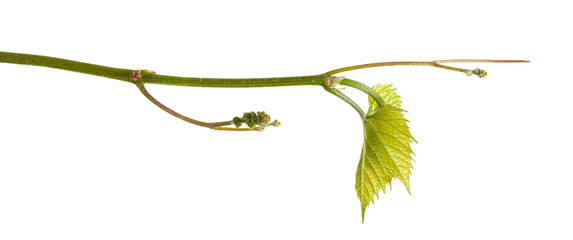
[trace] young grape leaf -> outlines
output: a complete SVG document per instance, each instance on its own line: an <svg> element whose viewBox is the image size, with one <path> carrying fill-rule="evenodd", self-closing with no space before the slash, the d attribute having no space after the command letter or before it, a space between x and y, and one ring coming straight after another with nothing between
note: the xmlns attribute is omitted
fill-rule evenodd
<svg viewBox="0 0 573 240"><path fill-rule="evenodd" d="M379 84L371 88L381 95L383 101L388 104L397 108L401 108L401 97L396 93L396 89L392 88L392 84ZM368 114L372 114L371 113L378 108L378 104L376 102L373 98L369 97L369 107Z"/></svg>
<svg viewBox="0 0 573 240"><path fill-rule="evenodd" d="M392 179L397 178L403 183L409 193L410 191L409 182L412 166L412 157L413 153L410 147L410 143L415 142L409 131L408 122L403 115L404 110L400 109L401 104L400 97L396 94L396 90L391 88L391 85L377 85L373 89L380 94L385 103L379 108L373 99L369 99L369 110L363 123L365 140L364 142L356 176L356 190L361 202L362 214L362 222L364 222L365 209L369 204L374 202L374 196L378 197L379 190L386 191L386 185L390 186Z"/></svg>

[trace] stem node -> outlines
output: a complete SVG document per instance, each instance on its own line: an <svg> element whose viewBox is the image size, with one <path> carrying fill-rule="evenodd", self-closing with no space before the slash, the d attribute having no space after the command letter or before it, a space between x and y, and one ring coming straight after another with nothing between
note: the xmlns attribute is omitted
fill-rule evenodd
<svg viewBox="0 0 573 240"><path fill-rule="evenodd" d="M326 76L324 80L324 85L325 87L334 88L339 85L341 81L345 79L345 77L341 76Z"/></svg>

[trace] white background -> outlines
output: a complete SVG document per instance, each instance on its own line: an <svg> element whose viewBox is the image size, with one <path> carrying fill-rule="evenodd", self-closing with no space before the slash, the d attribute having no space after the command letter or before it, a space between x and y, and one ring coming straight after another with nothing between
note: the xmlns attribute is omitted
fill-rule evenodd
<svg viewBox="0 0 573 240"><path fill-rule="evenodd" d="M487 69L490 75L484 79L428 67L388 67L350 72L342 75L372 85L392 82L402 96L413 135L417 139L411 197L398 181L367 210L365 223L361 225L359 201L354 190L355 173L363 137L360 119L350 106L316 86L254 89L214 89L149 85L150 92L168 106L203 121L223 121L247 111L265 110L284 125L261 132L218 132L190 125L152 106L131 83L41 67L0 64L0 239L461 239L572 239L572 194L571 115L571 14L564 1L492 1L471 2L455 1L291 1L276 4L269 1L212 1L201 3L127 1L13 1L2 5L0 51L40 54L123 68L150 69L165 75L208 77L268 77L318 74L336 68L369 62L463 58L530 59L530 64L458 64L454 66ZM359 92L345 91L365 107L367 98Z"/></svg>

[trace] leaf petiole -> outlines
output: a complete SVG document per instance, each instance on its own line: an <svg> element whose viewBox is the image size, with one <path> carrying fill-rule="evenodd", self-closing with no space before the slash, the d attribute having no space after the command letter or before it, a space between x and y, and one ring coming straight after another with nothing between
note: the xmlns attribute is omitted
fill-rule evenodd
<svg viewBox="0 0 573 240"><path fill-rule="evenodd" d="M366 116L364 112L360 106L350 98L336 88L324 87L325 90L330 93L336 96L341 99L347 103L353 108L357 111L360 116L362 120L366 120Z"/></svg>

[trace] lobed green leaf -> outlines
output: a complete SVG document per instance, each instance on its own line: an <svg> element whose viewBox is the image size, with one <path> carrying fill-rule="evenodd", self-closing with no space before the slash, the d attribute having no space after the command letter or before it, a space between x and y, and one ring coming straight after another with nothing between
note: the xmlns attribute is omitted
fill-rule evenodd
<svg viewBox="0 0 573 240"><path fill-rule="evenodd" d="M411 135L407 123L409 122L403 117L404 110L400 109L401 103L400 97L396 93L396 89L391 88L391 85L377 85L373 89L379 93L385 102L382 106L378 106L372 99L369 99L369 110L363 122L365 139L356 175L356 190L361 202L362 216L362 223L364 220L365 209L369 204L374 202L374 195L378 198L379 190L386 191L386 185L391 186L391 181L396 178L400 180L404 185L409 193L410 191L409 181L412 167L412 158L413 152L409 144L416 141Z"/></svg>

